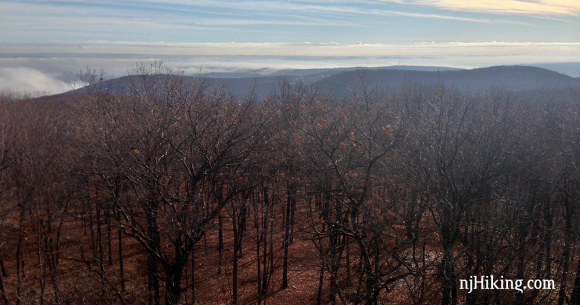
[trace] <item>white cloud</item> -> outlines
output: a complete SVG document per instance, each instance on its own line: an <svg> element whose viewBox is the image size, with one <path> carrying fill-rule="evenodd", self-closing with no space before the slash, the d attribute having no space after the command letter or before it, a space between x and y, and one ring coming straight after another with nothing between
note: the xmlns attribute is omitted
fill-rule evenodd
<svg viewBox="0 0 580 305"><path fill-rule="evenodd" d="M15 68L0 68L0 91L12 91L22 93L38 93L43 92L49 94L55 94L65 92L71 89L69 84L50 75L28 67L19 67Z"/></svg>

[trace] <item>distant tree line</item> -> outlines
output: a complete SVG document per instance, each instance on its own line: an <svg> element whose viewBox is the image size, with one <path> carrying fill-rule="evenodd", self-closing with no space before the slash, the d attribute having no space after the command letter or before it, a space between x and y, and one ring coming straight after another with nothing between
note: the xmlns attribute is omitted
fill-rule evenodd
<svg viewBox="0 0 580 305"><path fill-rule="evenodd" d="M234 96L225 89L211 91L206 78L194 83L182 81L181 74L159 64L135 66L125 95L104 90L102 74L87 70L80 77L90 86L70 97L17 100L5 94L0 102L0 304L193 304L199 301L199 260L211 260L214 275L224 278L223 296L214 302L267 304L273 292L292 286L290 252L299 240L308 240L318 276L309 283L317 293L315 304L580 304L580 96L577 91L574 100L559 100L546 91L533 103L515 93L492 88L479 94L465 93L443 86L405 85L393 90L382 90L366 80L361 70L348 99L282 79L269 97ZM459 281L473 275L523 279L555 279L556 290L475 290L469 294L459 289ZM245 268L255 273L251 284L239 281ZM131 244L139 249L137 264L126 251ZM217 239L217 248L207 250L209 237ZM252 257L252 266L239 264L242 258Z"/></svg>

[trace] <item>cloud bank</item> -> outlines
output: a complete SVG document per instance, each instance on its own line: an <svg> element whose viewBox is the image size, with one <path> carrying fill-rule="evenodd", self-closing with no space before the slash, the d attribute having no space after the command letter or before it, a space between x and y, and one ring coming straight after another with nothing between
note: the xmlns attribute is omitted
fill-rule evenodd
<svg viewBox="0 0 580 305"><path fill-rule="evenodd" d="M17 93L48 94L55 94L65 92L71 89L70 85L52 75L44 73L29 67L18 67L16 68L0 68L0 91L12 91Z"/></svg>
<svg viewBox="0 0 580 305"><path fill-rule="evenodd" d="M0 89L15 89L29 91L44 91L59 93L71 89L66 81L73 81L80 71L87 68L104 71L107 77L118 77L126 75L136 63L160 61L188 75L194 75L206 72L252 72L258 75L286 69L338 68L345 67L375 67L399 65L434 66L465 68L538 63L580 62L580 43L497 42L384 44L295 43L149 43L92 41L94 42L50 43L0 43Z"/></svg>
<svg viewBox="0 0 580 305"><path fill-rule="evenodd" d="M360 43L354 44L328 43L177 43L153 42L155 43L92 41L94 42L48 43L0 43L0 56L7 57L36 57L40 58L49 56L77 58L90 57L100 58L109 57L125 57L133 55L144 56L274 56L320 56L324 57L347 56L456 56L484 56L517 55L543 56L550 60L565 61L564 57L573 57L579 60L580 42L561 43L539 42L460 42L438 43L431 42L400 44L372 44Z"/></svg>

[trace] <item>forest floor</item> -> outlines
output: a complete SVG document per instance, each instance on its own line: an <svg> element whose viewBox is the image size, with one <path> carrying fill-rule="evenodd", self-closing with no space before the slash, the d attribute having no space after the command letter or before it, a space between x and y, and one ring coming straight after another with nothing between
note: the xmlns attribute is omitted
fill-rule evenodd
<svg viewBox="0 0 580 305"><path fill-rule="evenodd" d="M111 241L109 249L107 224L101 226L102 235L104 264L93 258L93 247L91 243L97 233L94 225L92 235L88 225L84 228L79 220L67 219L63 224L60 237L59 261L55 273L47 263L47 255L51 255L50 251L38 251L39 245L44 243L42 236L29 234L28 230L23 231L21 244L22 264L17 267L16 252L20 231L16 217L8 217L2 226L5 241L1 253L6 272L3 281L8 298L15 305L19 293L22 304L51 304L55 302L55 288L59 293L59 302L66 304L90 304L102 299L103 291L109 295L110 303L121 303L119 295L129 304L145 304L147 294L147 256L143 247L134 239L123 234L123 257L125 284L125 291L121 291L117 233L116 228L111 230ZM225 216L223 235L224 242L222 271L219 273L218 229L210 230L194 248L195 260L195 284L191 285L191 263L187 266L182 281L183 293L180 300L180 304L193 304L192 297L194 286L196 304L231 304L232 290L233 235L229 218ZM269 281L267 295L261 297L260 304L316 304L319 279L319 262L314 244L296 229L294 241L289 247L288 288L282 290L283 232L277 225L273 234L274 265L275 269ZM243 255L239 260L238 288L239 304L258 304L258 268L257 263L255 229L251 223L247 225L248 232L243 241ZM323 299L328 300L328 276L324 277ZM159 266L161 299L164 293L163 269ZM18 271L19 267L21 285L18 289ZM112 260L109 265L109 251ZM103 286L100 282L111 283ZM96 246L95 251L101 250ZM54 278L58 284L54 285Z"/></svg>

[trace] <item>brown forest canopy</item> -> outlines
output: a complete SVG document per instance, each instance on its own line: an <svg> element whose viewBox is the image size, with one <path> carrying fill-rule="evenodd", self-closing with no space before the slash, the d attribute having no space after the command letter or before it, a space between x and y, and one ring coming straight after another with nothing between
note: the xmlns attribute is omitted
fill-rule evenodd
<svg viewBox="0 0 580 305"><path fill-rule="evenodd" d="M398 303L403 304L580 303L579 207L580 191L580 92L569 88L564 99L560 89L521 94L495 89L470 94L442 85L405 85L389 90L366 82L364 72L349 74L354 85L348 96L317 92L311 87L281 79L274 92L260 99L253 94L241 96L211 87L205 78L184 82L181 74L158 65L137 67L125 81L123 95L108 91L99 75L89 71L81 76L92 85L82 92L60 97L20 100L3 97L0 106L0 304L55 303L148 303L153 304L282 302L276 292L294 285L298 253L311 264L312 275L295 294L303 294L301 301L312 303L371 304ZM471 293L461 290L458 282L473 275L512 279L548 279L556 282L553 290L477 290ZM221 286L210 286L209 275L221 279Z"/></svg>

